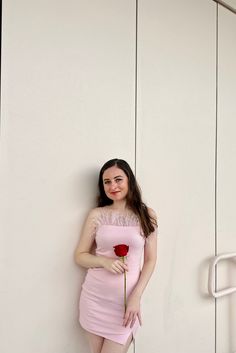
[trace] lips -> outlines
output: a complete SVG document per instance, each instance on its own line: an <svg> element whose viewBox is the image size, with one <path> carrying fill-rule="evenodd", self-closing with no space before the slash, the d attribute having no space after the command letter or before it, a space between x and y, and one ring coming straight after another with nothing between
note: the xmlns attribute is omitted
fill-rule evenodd
<svg viewBox="0 0 236 353"><path fill-rule="evenodd" d="M112 195L114 195L120 192L118 191L116 192L111 192Z"/></svg>

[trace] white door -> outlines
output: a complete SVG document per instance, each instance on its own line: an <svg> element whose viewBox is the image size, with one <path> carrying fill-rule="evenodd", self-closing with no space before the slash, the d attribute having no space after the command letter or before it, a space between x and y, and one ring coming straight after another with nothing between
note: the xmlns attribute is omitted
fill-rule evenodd
<svg viewBox="0 0 236 353"><path fill-rule="evenodd" d="M236 129L235 98L236 77L235 72L235 42L236 26L235 15L224 9L219 8L219 19L217 19L217 6L213 2L193 1L164 2L144 1L139 5L140 13L139 19L138 94L138 121L137 172L149 201L160 211L159 259L154 281L148 289L144 303L146 321L152 323L145 326L138 342L141 351L145 351L146 339L151 343L151 352L178 353L230 353L236 351L235 344L235 294L216 301L208 294L208 267L216 252L235 251L236 241L234 226L235 175L236 171L235 160L235 133ZM235 285L235 264L231 260L224 272L218 274L218 284ZM219 21L219 64L217 60L217 21ZM215 196L217 192L217 234L215 227ZM215 190L215 178L216 166L218 169L217 190ZM219 83L216 79L216 66L219 70ZM217 111L216 88L218 84L218 111ZM214 164L217 151L218 165ZM216 152L216 133L218 133L217 150Z"/></svg>
<svg viewBox="0 0 236 353"><path fill-rule="evenodd" d="M222 7L219 7L219 43L218 80L218 148L217 203L217 254L223 254L229 252L236 253L235 212L236 206L235 202L236 198L236 127L236 67L235 63L236 53L236 14ZM232 353L236 352L236 291L234 293L217 299L216 308L216 333L217 353ZM229 287L236 287L236 258L219 262L217 273L217 290ZM236 1L229 1L229 4L236 9Z"/></svg>

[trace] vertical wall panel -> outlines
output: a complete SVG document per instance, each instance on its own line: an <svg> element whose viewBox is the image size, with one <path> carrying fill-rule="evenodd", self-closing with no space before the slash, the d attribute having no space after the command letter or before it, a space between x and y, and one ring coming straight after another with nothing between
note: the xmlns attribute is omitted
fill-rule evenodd
<svg viewBox="0 0 236 353"><path fill-rule="evenodd" d="M77 299L84 272L75 265L73 258L83 220L89 208L94 206L98 170L106 160L116 157L127 159L134 167L134 68L135 12L134 1L101 0L97 1L26 1L16 1L8 0L3 3L2 110L1 163L1 214L6 217L2 219L1 260L1 336L0 351L5 353L16 352L21 353L88 352L88 347L77 320Z"/></svg>
<svg viewBox="0 0 236 353"><path fill-rule="evenodd" d="M235 44L236 30L236 15L219 6L219 57L218 112L218 204L217 221L218 227L218 253L236 252L235 202L236 198L236 188L235 184L236 176L236 162L235 158L236 154L236 104L235 100L236 84L236 75L235 66L236 48ZM217 353L221 353L236 352L236 293L229 296L222 297L217 300ZM218 290L227 287L236 287L236 260L221 261L218 266L217 280ZM236 1L231 3L236 9Z"/></svg>
<svg viewBox="0 0 236 353"><path fill-rule="evenodd" d="M138 84L138 147L137 174L149 205L159 212L159 225L158 262L154 277L143 298L144 316L144 326L141 334L138 338L139 350L145 352L145 344L149 341L149 353L163 352L168 353L214 353L214 300L207 294L208 266L209 258L214 255L214 165L215 131L215 8L214 2L181 0L177 2L149 1L140 1L139 9Z"/></svg>

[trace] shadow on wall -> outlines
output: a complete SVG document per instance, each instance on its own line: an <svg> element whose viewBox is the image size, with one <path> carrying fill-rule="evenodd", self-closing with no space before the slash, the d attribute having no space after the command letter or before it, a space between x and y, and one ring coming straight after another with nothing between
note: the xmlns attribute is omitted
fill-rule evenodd
<svg viewBox="0 0 236 353"><path fill-rule="evenodd" d="M71 184L73 189L71 191L71 199L73 200L73 204L76 204L76 209L78 213L76 229L77 236L76 243L74 247L72 256L75 268L76 274L75 306L76 313L75 316L75 326L76 336L78 336L78 347L79 351L83 351L85 353L89 352L88 343L83 329L80 325L79 320L79 302L82 285L84 281L87 271L87 269L80 266L76 263L74 257L76 248L77 248L84 224L86 220L88 214L91 209L96 206L96 198L98 190L98 178L99 168L95 169L83 168L83 170L80 170L76 173L72 173L73 181ZM91 254L95 254L95 246L95 242L91 250Z"/></svg>

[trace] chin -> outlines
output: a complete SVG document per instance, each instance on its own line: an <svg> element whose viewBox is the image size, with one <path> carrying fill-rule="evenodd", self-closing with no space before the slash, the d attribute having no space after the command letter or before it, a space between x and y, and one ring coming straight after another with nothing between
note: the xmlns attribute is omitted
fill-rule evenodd
<svg viewBox="0 0 236 353"><path fill-rule="evenodd" d="M108 196L110 200L111 199L112 201L116 201L121 200L124 198L119 196L121 195L117 196L110 195Z"/></svg>

